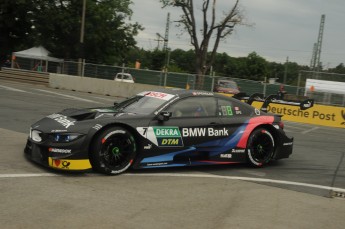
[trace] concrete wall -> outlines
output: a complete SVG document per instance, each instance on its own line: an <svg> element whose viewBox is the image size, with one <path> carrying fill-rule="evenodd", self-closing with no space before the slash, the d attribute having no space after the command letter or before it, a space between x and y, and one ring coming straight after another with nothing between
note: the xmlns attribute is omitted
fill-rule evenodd
<svg viewBox="0 0 345 229"><path fill-rule="evenodd" d="M93 78L76 76L66 75L60 74L50 73L49 86L53 88L72 90L78 91L87 92L98 94L115 96L120 97L129 97L134 95L140 92L148 90L153 90L159 88L163 88L159 86L134 83L117 82L112 80L110 80Z"/></svg>

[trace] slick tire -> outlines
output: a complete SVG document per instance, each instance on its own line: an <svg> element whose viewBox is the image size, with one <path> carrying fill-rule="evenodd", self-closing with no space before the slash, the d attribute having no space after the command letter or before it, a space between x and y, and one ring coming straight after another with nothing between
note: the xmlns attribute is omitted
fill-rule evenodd
<svg viewBox="0 0 345 229"><path fill-rule="evenodd" d="M275 141L273 136L271 132L264 128L258 128L253 131L250 136L248 140L247 147L247 158L250 165L256 167L261 167L269 163L273 157L275 150Z"/></svg>
<svg viewBox="0 0 345 229"><path fill-rule="evenodd" d="M90 159L91 157L91 163L95 171L106 174L113 175L119 174L124 172L131 166L136 155L136 144L135 140L133 136L130 132L123 128L119 127L113 127L106 129L97 136L92 143Z"/></svg>

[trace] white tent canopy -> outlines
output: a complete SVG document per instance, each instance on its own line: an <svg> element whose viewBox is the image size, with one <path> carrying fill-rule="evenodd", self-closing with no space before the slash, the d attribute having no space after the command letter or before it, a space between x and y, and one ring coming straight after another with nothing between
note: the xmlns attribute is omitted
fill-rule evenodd
<svg viewBox="0 0 345 229"><path fill-rule="evenodd" d="M48 50L41 46L37 46L39 47L34 47L26 50L15 52L13 52L13 56L17 57L33 59L37 60L41 60L55 62L59 62L59 63L63 62L63 59L60 59L52 57L49 56L50 52Z"/></svg>

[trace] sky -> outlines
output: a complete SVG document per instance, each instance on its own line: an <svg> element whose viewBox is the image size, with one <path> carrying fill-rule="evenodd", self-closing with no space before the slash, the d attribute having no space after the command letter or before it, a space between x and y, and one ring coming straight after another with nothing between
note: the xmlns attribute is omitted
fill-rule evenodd
<svg viewBox="0 0 345 229"><path fill-rule="evenodd" d="M218 53L224 52L233 57L242 57L247 56L250 52L255 52L268 61L280 63L291 62L295 62L301 65L310 65L314 43L318 41L321 16L325 13L325 20L320 60L324 69L333 68L341 63L345 63L345 0L340 0L240 0L240 6L245 16L247 24L251 26L238 25L233 33L226 40L221 42L218 49ZM157 42L157 33L161 34L164 38L168 11L170 14L170 23L168 47L173 50L178 48L185 50L194 49L190 42L190 38L186 32L181 35L181 29L176 26L176 22L179 18L182 12L180 8L162 8L159 0L132 0L133 4L131 7L133 11L132 20L140 23L145 29L136 36L137 46L148 50L152 50L158 47L162 48L163 42ZM235 1L233 0L217 0L217 18L220 19L224 12L228 12L232 7ZM194 0L195 5L200 4L203 0ZM202 18L196 14L196 20L201 22ZM200 7L196 6L196 12L200 12Z"/></svg>

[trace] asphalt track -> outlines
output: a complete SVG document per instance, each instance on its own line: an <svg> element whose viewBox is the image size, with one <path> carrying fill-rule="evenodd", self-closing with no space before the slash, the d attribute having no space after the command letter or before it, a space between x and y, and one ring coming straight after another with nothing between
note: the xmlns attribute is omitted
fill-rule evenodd
<svg viewBox="0 0 345 229"><path fill-rule="evenodd" d="M131 171L121 176L107 176L91 173L84 174L55 172L32 164L23 157L23 150L30 125L44 116L68 107L88 107L109 106L120 98L70 91L60 90L35 85L14 83L0 80L0 145L1 149L0 160L0 228L7 228L82 228L98 227L103 228L289 228L340 228L344 227L345 198L341 197L345 192L345 129L333 128L289 122L284 123L287 134L295 138L294 153L289 159L278 161L265 168L255 169L243 165L229 166L215 166L142 170Z"/></svg>

